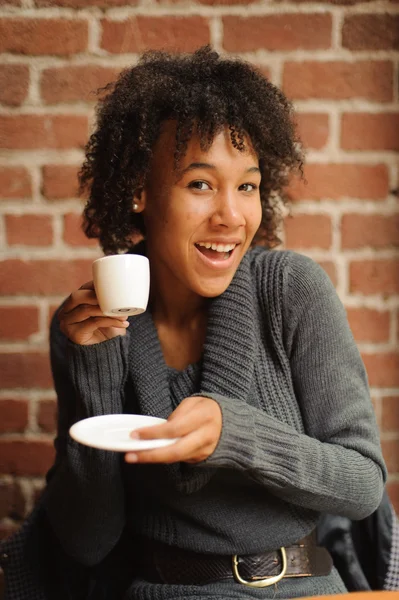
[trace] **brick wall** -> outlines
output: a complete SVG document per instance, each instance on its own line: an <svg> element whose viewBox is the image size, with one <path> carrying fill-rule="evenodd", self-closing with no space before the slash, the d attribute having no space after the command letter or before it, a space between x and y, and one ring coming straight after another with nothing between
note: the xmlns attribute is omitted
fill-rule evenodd
<svg viewBox="0 0 399 600"><path fill-rule="evenodd" d="M295 183L292 188L292 216L286 220L285 245L312 256L326 268L348 310L348 316L368 370L377 417L381 427L384 453L390 470L390 491L399 511L399 220L398 191L399 109L398 98L399 2L357 2L353 0L276 2L236 0L35 0L0 0L0 12L0 348L0 531L6 536L31 507L43 483L43 475L52 462L55 406L48 361L48 323L55 306L72 290L90 278L90 263L100 254L95 242L88 243L79 229L81 202L76 197L76 174L93 115L93 90L110 80L121 68L134 62L139 52L146 48L172 47L190 51L210 41L217 50L236 53L258 64L296 103L299 124L308 152L307 185Z"/></svg>

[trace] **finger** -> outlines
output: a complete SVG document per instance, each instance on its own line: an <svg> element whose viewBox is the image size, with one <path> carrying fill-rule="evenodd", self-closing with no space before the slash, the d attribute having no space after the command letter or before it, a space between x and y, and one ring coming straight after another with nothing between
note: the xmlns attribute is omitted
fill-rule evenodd
<svg viewBox="0 0 399 600"><path fill-rule="evenodd" d="M95 292L92 290L76 290L70 295L64 304L60 312L61 315L69 312L75 309L78 305L83 304L98 305L98 301Z"/></svg>
<svg viewBox="0 0 399 600"><path fill-rule="evenodd" d="M79 289L82 290L94 290L94 282L92 280L83 284Z"/></svg>
<svg viewBox="0 0 399 600"><path fill-rule="evenodd" d="M171 438L182 437L199 428L199 427L203 422L208 421L207 415L202 414L200 410L196 410L196 406L191 406L189 410L184 409L179 411L180 405L170 416L166 423L133 430L130 435L134 439L148 439Z"/></svg>
<svg viewBox="0 0 399 600"><path fill-rule="evenodd" d="M177 462L185 462L193 460L197 463L207 457L207 450L208 442L203 442L206 438L205 432L201 430L197 430L178 441L166 447L150 450L143 450L125 454L125 461L129 463L138 463L142 464L155 463L171 464Z"/></svg>
<svg viewBox="0 0 399 600"><path fill-rule="evenodd" d="M95 331L96 329L103 328L113 327L120 328L120 327L125 328L129 326L129 321L125 320L121 320L111 317L101 316L96 317L92 317L87 320L87 326L81 324L83 323L76 324L76 326L82 328L80 329L85 329Z"/></svg>
<svg viewBox="0 0 399 600"><path fill-rule="evenodd" d="M169 417L168 420L169 421L188 413L196 407L202 403L202 397L186 397L182 401L176 408Z"/></svg>
<svg viewBox="0 0 399 600"><path fill-rule="evenodd" d="M129 326L129 321L120 321L110 317L92 317L81 323L75 323L67 326L62 321L60 327L61 331L69 337L73 336L75 338L79 336L83 337L83 336L94 333L98 329L111 327L125 329Z"/></svg>
<svg viewBox="0 0 399 600"><path fill-rule="evenodd" d="M172 438L179 437L174 433L174 429L170 427L168 423L163 423L158 425L140 428L134 430L130 432L130 437L134 439L145 439L143 440L151 439L155 439Z"/></svg>
<svg viewBox="0 0 399 600"><path fill-rule="evenodd" d="M80 305L73 310L66 313L62 316L62 319L66 325L78 323L82 322L91 318L104 317L103 313L98 305ZM119 321L125 321L125 317L108 317L116 322Z"/></svg>

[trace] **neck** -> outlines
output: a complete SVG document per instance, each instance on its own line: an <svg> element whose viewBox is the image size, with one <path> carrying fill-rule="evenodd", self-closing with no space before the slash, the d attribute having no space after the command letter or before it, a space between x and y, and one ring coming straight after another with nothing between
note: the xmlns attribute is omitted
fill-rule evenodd
<svg viewBox="0 0 399 600"><path fill-rule="evenodd" d="M151 268L151 289L149 302L154 320L158 321L177 329L192 326L204 317L206 310L207 299L196 294L181 285L173 277L159 277L155 269Z"/></svg>

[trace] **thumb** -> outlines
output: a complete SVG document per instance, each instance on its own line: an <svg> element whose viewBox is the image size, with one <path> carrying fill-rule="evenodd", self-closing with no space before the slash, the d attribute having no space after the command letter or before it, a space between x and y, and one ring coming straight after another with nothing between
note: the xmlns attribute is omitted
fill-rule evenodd
<svg viewBox="0 0 399 600"><path fill-rule="evenodd" d="M177 407L166 420L171 421L177 418L184 416L190 412L200 401L200 397L188 397L184 399Z"/></svg>
<svg viewBox="0 0 399 600"><path fill-rule="evenodd" d="M84 289L90 290L94 290L94 284L92 280L83 284L79 289L82 290L86 290Z"/></svg>

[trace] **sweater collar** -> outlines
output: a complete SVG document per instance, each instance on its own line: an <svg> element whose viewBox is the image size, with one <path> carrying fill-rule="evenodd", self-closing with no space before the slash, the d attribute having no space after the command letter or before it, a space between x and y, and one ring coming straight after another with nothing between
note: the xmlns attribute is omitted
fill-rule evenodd
<svg viewBox="0 0 399 600"><path fill-rule="evenodd" d="M201 386L201 392L217 393L228 397L246 399L248 395L253 374L255 354L255 322L253 290L251 283L250 260L247 253L241 262L231 283L225 292L211 302L209 311L207 333L204 347Z"/></svg>
<svg viewBox="0 0 399 600"><path fill-rule="evenodd" d="M250 259L247 253L242 260L230 285L224 293L209 302L208 325L201 364L193 365L174 378L171 385L177 387L181 398L197 393L215 393L234 398L247 399L254 369L256 331L255 325L253 289L251 283ZM141 413L167 418L174 408L169 387L168 368L164 360L159 338L150 311L131 318L129 332L131 338L130 347L130 368L136 396ZM197 370L202 370L199 378Z"/></svg>

